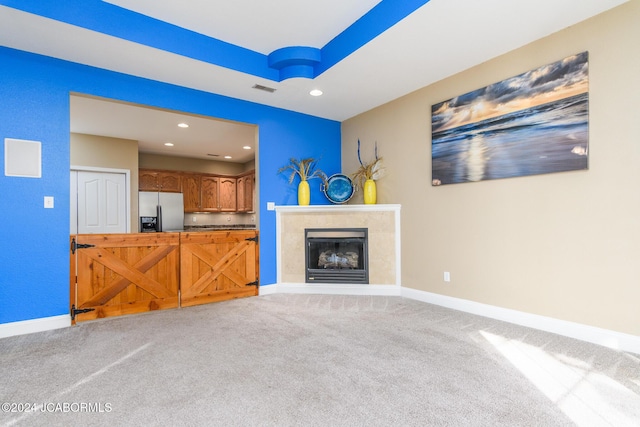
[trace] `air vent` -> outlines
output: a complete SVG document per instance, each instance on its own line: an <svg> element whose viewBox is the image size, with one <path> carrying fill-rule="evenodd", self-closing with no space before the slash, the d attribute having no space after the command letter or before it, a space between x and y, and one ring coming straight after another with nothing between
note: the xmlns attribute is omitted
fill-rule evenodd
<svg viewBox="0 0 640 427"><path fill-rule="evenodd" d="M273 88L257 84L255 84L252 88L264 91L271 93L275 92L276 90L277 89Z"/></svg>
<svg viewBox="0 0 640 427"><path fill-rule="evenodd" d="M219 157L219 155L217 154L209 154L211 153L207 154L207 156L215 157Z"/></svg>

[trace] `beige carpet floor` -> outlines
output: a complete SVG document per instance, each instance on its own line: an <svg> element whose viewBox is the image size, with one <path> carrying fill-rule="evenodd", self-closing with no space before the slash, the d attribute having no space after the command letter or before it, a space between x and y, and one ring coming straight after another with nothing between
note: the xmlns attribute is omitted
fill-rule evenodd
<svg viewBox="0 0 640 427"><path fill-rule="evenodd" d="M0 425L43 426L72 425L99 426L481 426L640 426L640 356L399 297L292 295L280 294L83 323L72 328L0 339L0 399L3 403Z"/></svg>

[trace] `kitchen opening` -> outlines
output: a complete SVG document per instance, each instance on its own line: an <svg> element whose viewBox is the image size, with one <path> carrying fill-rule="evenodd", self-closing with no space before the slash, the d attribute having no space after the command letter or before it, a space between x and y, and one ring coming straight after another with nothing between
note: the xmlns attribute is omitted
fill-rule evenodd
<svg viewBox="0 0 640 427"><path fill-rule="evenodd" d="M93 97L73 94L70 98L70 165L71 177L70 200L71 314L73 322L212 302L258 294L258 204L256 162L258 126ZM234 262L221 262L230 257Z"/></svg>

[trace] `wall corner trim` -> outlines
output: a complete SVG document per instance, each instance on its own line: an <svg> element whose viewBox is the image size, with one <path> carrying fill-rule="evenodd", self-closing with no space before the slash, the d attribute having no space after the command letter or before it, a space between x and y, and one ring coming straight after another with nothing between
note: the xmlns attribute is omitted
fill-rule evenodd
<svg viewBox="0 0 640 427"><path fill-rule="evenodd" d="M46 331L63 328L71 326L71 320L69 314L61 315L15 322L0 324L0 339L8 337Z"/></svg>
<svg viewBox="0 0 640 427"><path fill-rule="evenodd" d="M640 354L640 336L633 335L591 326L528 313L499 307L462 299L403 287L402 296L408 298L461 311L540 330L592 343L616 350Z"/></svg>

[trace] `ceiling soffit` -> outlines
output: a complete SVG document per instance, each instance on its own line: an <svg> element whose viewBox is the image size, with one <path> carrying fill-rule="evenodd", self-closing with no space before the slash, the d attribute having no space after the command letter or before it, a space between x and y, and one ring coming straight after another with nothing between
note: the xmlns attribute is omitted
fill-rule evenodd
<svg viewBox="0 0 640 427"><path fill-rule="evenodd" d="M233 70L278 82L292 78L315 78L428 2L430 0L406 0L399 2L392 0L382 0L323 47L303 46L282 46L267 55L183 28L101 0L84 0L82 5L54 0L23 0L2 2L14 8L76 26Z"/></svg>

